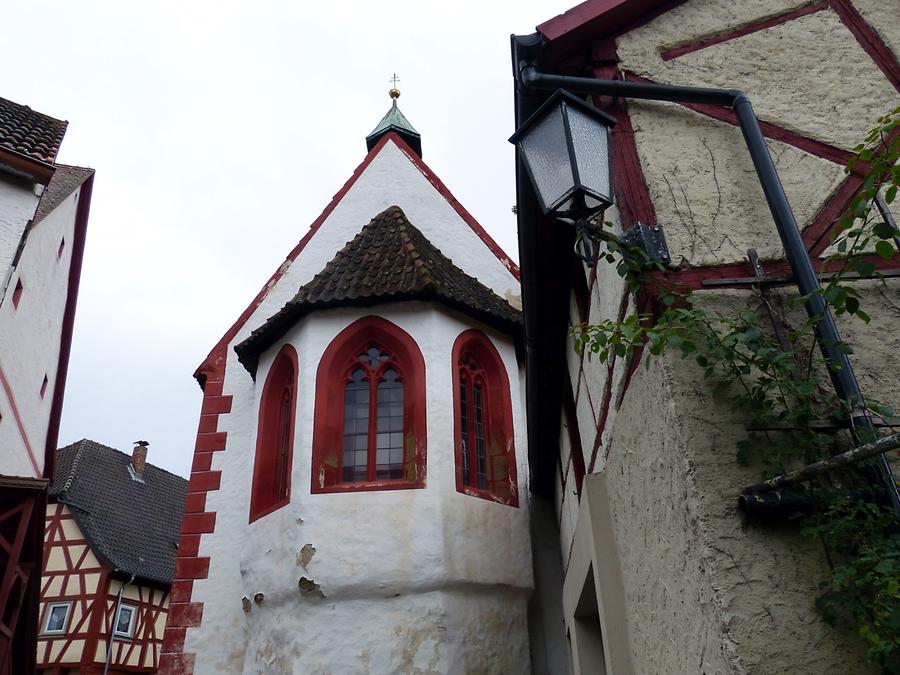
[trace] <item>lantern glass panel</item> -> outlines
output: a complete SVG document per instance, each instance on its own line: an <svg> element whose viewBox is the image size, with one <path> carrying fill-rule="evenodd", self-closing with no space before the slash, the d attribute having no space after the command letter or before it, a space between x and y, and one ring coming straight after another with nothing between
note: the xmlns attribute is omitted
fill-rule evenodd
<svg viewBox="0 0 900 675"><path fill-rule="evenodd" d="M609 131L607 126L573 106L567 106L572 139L581 185L589 191L585 196L587 208L597 208L601 203L595 196L603 197L608 204L612 202L610 175L609 140Z"/></svg>
<svg viewBox="0 0 900 675"><path fill-rule="evenodd" d="M545 211L553 209L564 196L571 191L574 182L568 149L568 145L560 105L549 112L545 118L539 122L522 137L520 144L540 200Z"/></svg>

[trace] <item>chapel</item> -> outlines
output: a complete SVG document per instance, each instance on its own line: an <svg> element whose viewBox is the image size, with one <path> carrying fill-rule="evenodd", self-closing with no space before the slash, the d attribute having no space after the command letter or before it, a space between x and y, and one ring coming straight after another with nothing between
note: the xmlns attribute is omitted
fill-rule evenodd
<svg viewBox="0 0 900 675"><path fill-rule="evenodd" d="M365 141L368 154L195 373L204 395L159 672L472 672L529 670L527 607L533 584L525 479L527 466L521 368L522 348L518 268L423 161L421 136L398 108L399 90L390 90L391 107Z"/></svg>

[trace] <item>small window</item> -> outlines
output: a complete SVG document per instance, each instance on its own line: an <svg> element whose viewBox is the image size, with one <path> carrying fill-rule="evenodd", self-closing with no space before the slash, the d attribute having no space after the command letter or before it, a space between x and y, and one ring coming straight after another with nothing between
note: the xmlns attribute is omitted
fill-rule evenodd
<svg viewBox="0 0 900 675"><path fill-rule="evenodd" d="M133 634L134 622L136 611L134 606L122 603L116 616L114 633L114 637L131 638Z"/></svg>
<svg viewBox="0 0 900 675"><path fill-rule="evenodd" d="M425 487L425 400L424 361L418 348L410 336L391 322L372 316L358 320L339 334L325 351L317 371L313 451L312 493L357 490L402 489Z"/></svg>
<svg viewBox="0 0 900 675"><path fill-rule="evenodd" d="M64 603L51 603L47 606L45 623L43 633L48 634L62 634L65 632L68 620L69 611L71 606L69 601Z"/></svg>
<svg viewBox="0 0 900 675"><path fill-rule="evenodd" d="M452 355L454 366L454 402L457 475L457 489L461 492L514 506L518 505L511 402L508 375L496 349L483 332L474 329L463 332L455 342Z"/></svg>
<svg viewBox="0 0 900 675"><path fill-rule="evenodd" d="M22 281L20 276L18 279L12 295L12 300L14 308L17 308L20 302L24 289Z"/></svg>
<svg viewBox="0 0 900 675"><path fill-rule="evenodd" d="M297 360L296 351L289 345L285 345L276 356L267 376L261 397L257 437L257 444L252 483L249 523L287 504L290 498L290 480L296 404Z"/></svg>

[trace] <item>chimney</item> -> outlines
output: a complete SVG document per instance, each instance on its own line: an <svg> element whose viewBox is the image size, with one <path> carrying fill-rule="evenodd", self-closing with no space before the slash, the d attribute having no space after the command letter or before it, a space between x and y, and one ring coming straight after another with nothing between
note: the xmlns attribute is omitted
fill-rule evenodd
<svg viewBox="0 0 900 675"><path fill-rule="evenodd" d="M134 446L130 468L137 480L142 480L145 467L149 443L146 441L140 440L134 442Z"/></svg>

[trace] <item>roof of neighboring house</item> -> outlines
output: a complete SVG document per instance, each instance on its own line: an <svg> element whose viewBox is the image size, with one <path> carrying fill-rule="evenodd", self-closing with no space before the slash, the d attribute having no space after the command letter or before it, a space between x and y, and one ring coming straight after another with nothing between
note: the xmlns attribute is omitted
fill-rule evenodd
<svg viewBox="0 0 900 675"><path fill-rule="evenodd" d="M145 468L142 482L133 479L129 468L131 456L87 438L58 450L53 480L47 496L66 504L95 554L113 570L129 574L154 583L171 584L187 489L187 480L148 463Z"/></svg>
<svg viewBox="0 0 900 675"><path fill-rule="evenodd" d="M35 160L49 164L54 163L68 123L67 121L59 120L33 110L29 107L0 97L0 148L6 148Z"/></svg>
<svg viewBox="0 0 900 675"><path fill-rule="evenodd" d="M57 164L49 184L45 187L33 218L33 223L37 224L42 220L78 188L94 173L93 169L81 167Z"/></svg>
<svg viewBox="0 0 900 675"><path fill-rule="evenodd" d="M391 206L373 219L310 281L281 309L234 348L240 360L251 372L255 372L258 355L273 344L303 316L316 309L343 306L370 306L381 302L417 299L437 301L461 311L505 332L515 334L520 330L520 312L475 278L462 271L410 223L399 206Z"/></svg>

